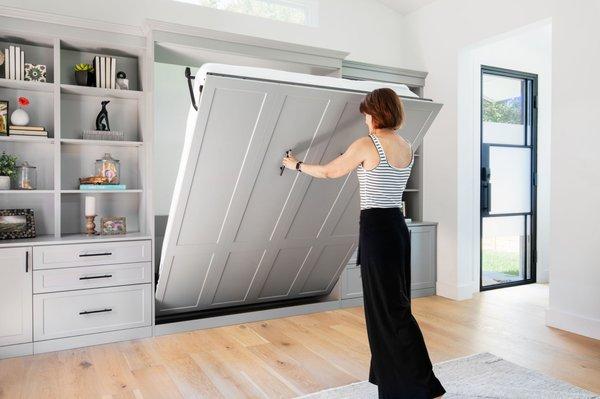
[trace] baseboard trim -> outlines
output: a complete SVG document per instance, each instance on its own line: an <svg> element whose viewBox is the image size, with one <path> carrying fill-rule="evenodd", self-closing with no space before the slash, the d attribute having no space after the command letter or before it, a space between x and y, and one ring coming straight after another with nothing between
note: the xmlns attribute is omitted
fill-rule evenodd
<svg viewBox="0 0 600 399"><path fill-rule="evenodd" d="M437 280L435 294L440 296L455 300L461 300L472 299L474 291L474 287L472 283L464 284L460 285L438 281Z"/></svg>
<svg viewBox="0 0 600 399"><path fill-rule="evenodd" d="M345 308L363 306L363 298L361 295L361 297L342 299L341 302L341 308Z"/></svg>
<svg viewBox="0 0 600 399"><path fill-rule="evenodd" d="M600 340L600 319L594 319L555 309L550 308L546 310L546 324L547 326L556 328L595 339Z"/></svg>
<svg viewBox="0 0 600 399"><path fill-rule="evenodd" d="M26 343L22 344L18 344L5 346L0 346L0 359L4 359L14 357L24 356L33 354L33 343Z"/></svg>
<svg viewBox="0 0 600 399"><path fill-rule="evenodd" d="M152 335L152 326L144 327L93 334L34 342L33 345L33 353L36 354L90 346L122 341L151 337Z"/></svg>
<svg viewBox="0 0 600 399"><path fill-rule="evenodd" d="M292 316L326 311L339 309L341 305L339 300L328 301L264 310L213 317L208 318L161 324L154 326L154 336L165 335L189 331L219 327L231 325Z"/></svg>

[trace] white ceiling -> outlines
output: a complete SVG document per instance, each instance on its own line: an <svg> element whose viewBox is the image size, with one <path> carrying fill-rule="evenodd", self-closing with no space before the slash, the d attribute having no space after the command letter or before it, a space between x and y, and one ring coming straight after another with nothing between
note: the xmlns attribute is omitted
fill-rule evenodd
<svg viewBox="0 0 600 399"><path fill-rule="evenodd" d="M377 0L404 15L416 10L436 0Z"/></svg>

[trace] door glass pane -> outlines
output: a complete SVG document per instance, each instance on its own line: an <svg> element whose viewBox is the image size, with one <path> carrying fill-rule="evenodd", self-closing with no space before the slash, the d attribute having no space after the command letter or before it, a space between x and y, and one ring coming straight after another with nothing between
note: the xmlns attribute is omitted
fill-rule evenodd
<svg viewBox="0 0 600 399"><path fill-rule="evenodd" d="M524 81L520 79L484 74L482 84L482 137L483 143L511 144L525 145L525 127L526 115L524 111L524 105L525 101L524 92Z"/></svg>
<svg viewBox="0 0 600 399"><path fill-rule="evenodd" d="M482 225L482 285L486 286L523 280L530 275L527 266L530 262L526 262L528 249L529 232L526 234L525 216L507 216L505 217L489 217L483 218Z"/></svg>
<svg viewBox="0 0 600 399"><path fill-rule="evenodd" d="M511 147L489 146L489 162L491 191L490 214L509 213L521 213L530 212L531 208L531 149L526 147Z"/></svg>

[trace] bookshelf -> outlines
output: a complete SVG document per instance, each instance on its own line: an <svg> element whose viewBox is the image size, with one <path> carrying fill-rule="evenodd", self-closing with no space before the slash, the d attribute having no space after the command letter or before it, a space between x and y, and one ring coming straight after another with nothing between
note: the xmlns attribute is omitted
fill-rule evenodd
<svg viewBox="0 0 600 399"><path fill-rule="evenodd" d="M144 90L146 43L142 40L133 40L127 35L87 31L81 36L77 30L48 30L48 35L38 34L45 31L41 25L38 29L27 29L37 25L32 22L23 25L23 30L0 30L0 51L11 45L19 46L25 53L25 62L47 65L47 82L10 80L4 77L4 66L0 66L0 100L9 100L9 116L17 105L17 98L23 96L31 100L27 110L30 117L29 125L46 127L49 137L0 136L0 151L18 156L18 163L26 161L37 168L37 190L28 191L16 190L0 191L0 209L30 208L34 210L38 238L31 241L53 243L98 240L84 235L84 204L86 195L95 197L98 216L95 222L98 226L102 216L126 216L128 235L110 238L124 240L148 236L145 163L144 121L147 116L147 94ZM76 84L73 68L76 63L91 63L95 55L116 57L118 70L127 73L130 91L82 86ZM93 175L95 160L103 157L106 152L120 161L121 182L127 185L127 190L79 190L78 178ZM84 140L81 133L85 130L93 130L102 100L109 100L108 109L110 128L124 132L125 141ZM85 35L90 40L80 38Z"/></svg>

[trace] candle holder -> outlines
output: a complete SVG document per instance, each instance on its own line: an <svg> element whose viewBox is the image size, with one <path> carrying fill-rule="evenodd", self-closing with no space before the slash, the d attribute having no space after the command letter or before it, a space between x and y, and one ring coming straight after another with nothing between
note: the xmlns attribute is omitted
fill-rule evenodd
<svg viewBox="0 0 600 399"><path fill-rule="evenodd" d="M86 220L86 234L89 236L95 235L99 234L96 231L96 226L94 220L97 215L87 216L88 215L85 216Z"/></svg>

